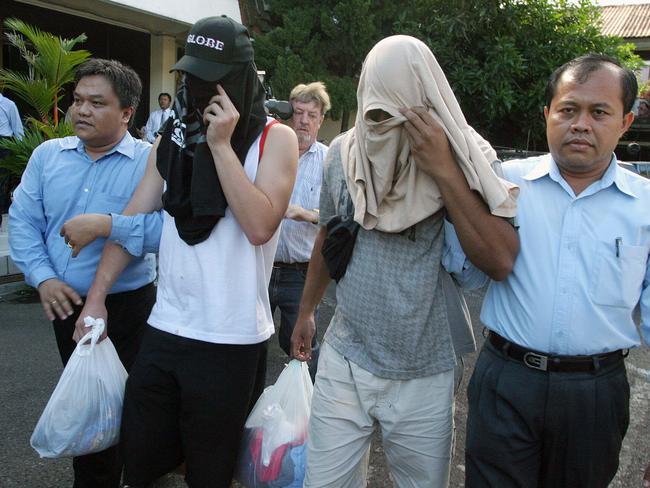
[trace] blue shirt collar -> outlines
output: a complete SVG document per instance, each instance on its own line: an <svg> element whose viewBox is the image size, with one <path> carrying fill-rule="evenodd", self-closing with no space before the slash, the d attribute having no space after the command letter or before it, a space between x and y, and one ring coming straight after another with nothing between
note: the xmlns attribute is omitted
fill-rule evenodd
<svg viewBox="0 0 650 488"><path fill-rule="evenodd" d="M609 166L599 181L594 183L596 186L590 194L615 184L620 191L637 199L638 197L631 188L629 183L627 174L619 166L615 154L612 154L612 158ZM547 176L557 183L561 184L566 181L561 175L556 163L553 159L550 154L542 157L540 162L529 172L523 178L531 181Z"/></svg>
<svg viewBox="0 0 650 488"><path fill-rule="evenodd" d="M135 160L135 141L129 132L127 131L119 143L101 157L104 157L113 153L118 152L132 160ZM84 143L76 136L72 136L61 139L60 150L76 150L82 154L86 154Z"/></svg>

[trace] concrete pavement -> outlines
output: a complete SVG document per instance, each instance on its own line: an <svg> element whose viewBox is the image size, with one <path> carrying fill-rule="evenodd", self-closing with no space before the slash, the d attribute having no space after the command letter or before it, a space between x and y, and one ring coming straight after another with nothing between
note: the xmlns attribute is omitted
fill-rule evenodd
<svg viewBox="0 0 650 488"><path fill-rule="evenodd" d="M0 358L0 437L0 488L67 488L72 486L71 460L67 459L52 460L39 458L29 445L31 433L60 375L62 369L51 327L43 314L36 295L21 284L0 285L0 343L2 347ZM627 361L632 394L631 399L631 422L622 452L619 472L611 487L616 488L640 488L643 471L650 458L650 355L645 347L632 352ZM475 361L476 353L466 357L463 383L456 404L457 443L452 465L451 488L463 488L464 458L464 423L466 412L465 388ZM372 443L369 488L392 487L378 434ZM275 336L271 341L267 382L274 383L286 360L286 355L279 349ZM478 339L482 340L478 317L482 297L481 293L468 293L467 297ZM335 302L330 289L321 307L319 324L321 335L331 316ZM186 486L179 475L171 475L159 482L157 488L178 488Z"/></svg>

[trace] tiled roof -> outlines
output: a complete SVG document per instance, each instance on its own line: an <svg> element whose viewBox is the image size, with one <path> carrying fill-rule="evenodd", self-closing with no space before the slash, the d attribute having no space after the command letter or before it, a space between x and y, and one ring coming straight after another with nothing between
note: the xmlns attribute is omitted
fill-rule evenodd
<svg viewBox="0 0 650 488"><path fill-rule="evenodd" d="M613 35L628 39L650 37L650 3L645 4L631 5L615 5L602 7L602 33L606 35Z"/></svg>

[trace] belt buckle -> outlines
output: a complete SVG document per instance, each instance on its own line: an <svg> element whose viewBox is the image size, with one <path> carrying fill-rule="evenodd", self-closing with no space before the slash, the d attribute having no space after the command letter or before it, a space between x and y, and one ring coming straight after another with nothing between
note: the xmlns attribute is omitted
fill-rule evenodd
<svg viewBox="0 0 650 488"><path fill-rule="evenodd" d="M531 352L526 352L523 357L523 361L526 366L530 368L539 370L543 371L547 371L547 366L548 360L547 356Z"/></svg>

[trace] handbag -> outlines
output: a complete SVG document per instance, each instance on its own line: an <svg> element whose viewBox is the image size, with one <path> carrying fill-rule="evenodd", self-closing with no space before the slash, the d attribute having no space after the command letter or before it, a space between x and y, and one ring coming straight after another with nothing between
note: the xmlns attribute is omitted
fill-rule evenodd
<svg viewBox="0 0 650 488"><path fill-rule="evenodd" d="M342 217L337 215L331 218L326 225L327 234L323 243L321 251L330 276L333 279L338 283L345 274L347 267L352 255L360 225L350 216L346 216Z"/></svg>

